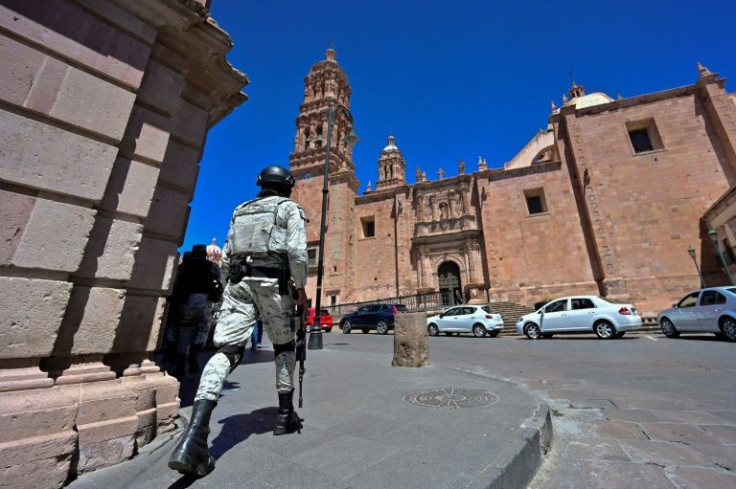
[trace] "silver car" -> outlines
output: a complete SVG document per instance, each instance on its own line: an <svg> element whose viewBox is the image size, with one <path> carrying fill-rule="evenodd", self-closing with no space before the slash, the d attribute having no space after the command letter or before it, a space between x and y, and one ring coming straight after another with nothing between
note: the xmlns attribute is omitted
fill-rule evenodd
<svg viewBox="0 0 736 489"><path fill-rule="evenodd" d="M724 337L730 341L736 341L736 287L710 287L689 293L671 308L661 312L658 316L658 322L664 334L669 338L676 338L683 332L713 333L720 337Z"/></svg>
<svg viewBox="0 0 736 489"><path fill-rule="evenodd" d="M583 295L560 298L547 303L536 312L523 316L517 321L516 330L521 335L526 335L529 339L548 338L558 333L595 333L600 339L620 338L628 331L639 329L642 324L642 318L632 304L613 303L598 296Z"/></svg>
<svg viewBox="0 0 736 489"><path fill-rule="evenodd" d="M471 305L467 304L450 308L437 315L427 318L427 330L429 335L435 336L442 332L448 335L455 333L468 333L472 332L476 337L484 337L487 333L492 337L496 337L503 328L503 319L501 315L493 312L490 306L486 305Z"/></svg>

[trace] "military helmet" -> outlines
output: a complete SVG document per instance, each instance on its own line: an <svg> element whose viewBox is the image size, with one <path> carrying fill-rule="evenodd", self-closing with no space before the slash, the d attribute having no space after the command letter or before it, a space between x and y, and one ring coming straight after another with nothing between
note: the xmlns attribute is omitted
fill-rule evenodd
<svg viewBox="0 0 736 489"><path fill-rule="evenodd" d="M295 183L295 179L288 169L278 165L272 165L263 169L259 174L257 178L256 184L261 187L278 186L283 186L291 189Z"/></svg>

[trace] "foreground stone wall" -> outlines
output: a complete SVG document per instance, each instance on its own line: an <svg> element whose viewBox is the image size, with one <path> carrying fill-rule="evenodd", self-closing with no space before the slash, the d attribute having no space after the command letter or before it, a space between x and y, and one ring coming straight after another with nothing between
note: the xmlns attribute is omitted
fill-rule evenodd
<svg viewBox="0 0 736 489"><path fill-rule="evenodd" d="M73 474L120 462L163 430L170 429L179 406L177 381L161 372L150 358L158 343L176 255L184 233L207 130L246 98L240 91L248 79L224 61L232 41L209 17L203 1L155 0L140 2L97 0L7 1L0 5L0 57L4 68L0 76L0 233L0 425L0 487L58 487Z"/></svg>

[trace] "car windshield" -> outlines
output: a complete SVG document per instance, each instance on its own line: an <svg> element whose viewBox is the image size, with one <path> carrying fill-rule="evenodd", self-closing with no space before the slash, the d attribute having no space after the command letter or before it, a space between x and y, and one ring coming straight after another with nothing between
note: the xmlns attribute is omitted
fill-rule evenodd
<svg viewBox="0 0 736 489"><path fill-rule="evenodd" d="M614 304L614 303L606 299L601 297L597 297L597 299L607 304Z"/></svg>
<svg viewBox="0 0 736 489"><path fill-rule="evenodd" d="M482 306L483 311L484 311L489 314L492 314L493 312L491 306Z"/></svg>
<svg viewBox="0 0 736 489"><path fill-rule="evenodd" d="M732 294L736 295L736 287L731 287L724 289L724 290L731 293Z"/></svg>
<svg viewBox="0 0 736 489"><path fill-rule="evenodd" d="M396 304L395 306L397 311L400 312L407 312L407 309L406 305L402 304Z"/></svg>
<svg viewBox="0 0 736 489"><path fill-rule="evenodd" d="M329 311L326 309L320 309L320 314L321 316L325 316L330 315Z"/></svg>

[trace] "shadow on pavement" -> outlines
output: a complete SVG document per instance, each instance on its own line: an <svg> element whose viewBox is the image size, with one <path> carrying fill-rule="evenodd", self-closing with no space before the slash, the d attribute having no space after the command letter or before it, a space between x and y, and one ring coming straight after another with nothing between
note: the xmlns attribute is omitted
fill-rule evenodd
<svg viewBox="0 0 736 489"><path fill-rule="evenodd" d="M168 489L183 489L189 487L200 478L194 476L184 475L168 487Z"/></svg>
<svg viewBox="0 0 736 489"><path fill-rule="evenodd" d="M223 425L219 435L212 441L212 445L210 449L210 454L216 458L219 458L230 449L254 434L261 434L269 432L273 430L273 426L278 410L276 407L268 407L255 410L247 414L238 414L230 416L219 421L218 423Z"/></svg>

